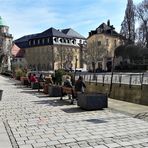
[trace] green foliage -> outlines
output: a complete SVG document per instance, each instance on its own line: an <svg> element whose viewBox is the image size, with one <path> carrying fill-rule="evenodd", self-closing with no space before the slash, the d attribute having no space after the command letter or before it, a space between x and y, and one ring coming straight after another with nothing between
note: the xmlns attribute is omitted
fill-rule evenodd
<svg viewBox="0 0 148 148"><path fill-rule="evenodd" d="M18 68L15 70L15 75L17 79L18 77L18 79L23 76L26 76L26 71L24 69Z"/></svg>
<svg viewBox="0 0 148 148"><path fill-rule="evenodd" d="M128 45L122 45L116 48L115 53L116 56L118 57L119 56L123 57L123 59L129 58L131 60L135 58L136 57L140 57L144 56L144 54L146 50L145 50L140 47L130 44Z"/></svg>
<svg viewBox="0 0 148 148"><path fill-rule="evenodd" d="M63 69L59 69L55 71L55 83L60 84L62 84L62 76L66 74L66 73Z"/></svg>
<svg viewBox="0 0 148 148"><path fill-rule="evenodd" d="M71 78L73 84L74 82L73 83L74 77L75 76L71 73L67 72L63 69L59 69L55 71L55 82L56 84L60 84L61 86L62 82L62 79L63 75L69 75Z"/></svg>

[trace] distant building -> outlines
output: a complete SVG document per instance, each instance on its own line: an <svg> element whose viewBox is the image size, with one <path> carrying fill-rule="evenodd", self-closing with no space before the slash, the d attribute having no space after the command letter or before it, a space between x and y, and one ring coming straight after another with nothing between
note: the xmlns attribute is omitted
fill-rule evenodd
<svg viewBox="0 0 148 148"><path fill-rule="evenodd" d="M115 49L120 45L123 45L125 43L125 39L119 34L116 32L114 27L112 26L114 25L110 25L110 21L108 20L107 24L103 23L97 28L96 29L89 32L89 35L87 39L87 44L89 48L92 43L93 43L97 46L99 51L99 48L103 48L105 51L103 57L100 57L101 60L94 64L96 69L101 67L102 69L103 70L108 71L106 70L110 71L112 66L112 62L114 54ZM91 64L87 66L91 69L92 68ZM87 49L90 50L92 49Z"/></svg>
<svg viewBox="0 0 148 148"><path fill-rule="evenodd" d="M83 47L86 43L86 38L81 35L72 29L70 28L68 29L58 30L54 28L50 28L40 33L31 35L24 36L14 41L17 46L25 50L25 57L27 62L28 68L35 70L55 70L60 68L69 70L72 69L83 67L82 56L83 51Z"/></svg>
<svg viewBox="0 0 148 148"><path fill-rule="evenodd" d="M16 44L13 44L12 48L11 49L12 59L12 63L11 61L12 67L13 69L17 68L26 67L27 65L26 59L24 58L25 54L25 53L24 49L19 48Z"/></svg>
<svg viewBox="0 0 148 148"><path fill-rule="evenodd" d="M1 72L10 71L11 71L11 52L12 40L13 38L11 34L9 34L9 28L4 21L0 15L0 62Z"/></svg>

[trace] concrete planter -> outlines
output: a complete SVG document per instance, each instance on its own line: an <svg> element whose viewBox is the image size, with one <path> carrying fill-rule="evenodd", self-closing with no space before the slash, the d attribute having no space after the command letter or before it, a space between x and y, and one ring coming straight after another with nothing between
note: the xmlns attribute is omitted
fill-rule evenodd
<svg viewBox="0 0 148 148"><path fill-rule="evenodd" d="M21 84L25 85L29 85L29 83L27 77L21 77Z"/></svg>
<svg viewBox="0 0 148 148"><path fill-rule="evenodd" d="M48 84L44 84L43 88L43 92L46 94L48 94L48 89L49 85Z"/></svg>
<svg viewBox="0 0 148 148"><path fill-rule="evenodd" d="M82 109L89 110L95 110L105 108L109 107L108 106L108 99L107 94L99 93L86 93L82 94L79 94L78 97L77 105L81 107Z"/></svg>
<svg viewBox="0 0 148 148"><path fill-rule="evenodd" d="M61 95L61 86L49 86L48 89L49 96L56 97L60 97Z"/></svg>
<svg viewBox="0 0 148 148"><path fill-rule="evenodd" d="M0 90L0 102L2 100L2 96L3 90Z"/></svg>

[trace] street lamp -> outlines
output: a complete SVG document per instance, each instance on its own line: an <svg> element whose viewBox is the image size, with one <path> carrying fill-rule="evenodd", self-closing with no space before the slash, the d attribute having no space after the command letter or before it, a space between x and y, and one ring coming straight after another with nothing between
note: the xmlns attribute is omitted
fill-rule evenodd
<svg viewBox="0 0 148 148"><path fill-rule="evenodd" d="M78 59L76 55L75 57L75 67L74 78L75 80L76 73L77 63Z"/></svg>

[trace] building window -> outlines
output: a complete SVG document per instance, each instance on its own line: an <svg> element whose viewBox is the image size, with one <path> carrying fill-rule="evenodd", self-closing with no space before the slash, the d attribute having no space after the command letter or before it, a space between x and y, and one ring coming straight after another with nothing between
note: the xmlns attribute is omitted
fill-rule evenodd
<svg viewBox="0 0 148 148"><path fill-rule="evenodd" d="M31 46L31 41L29 41L29 46Z"/></svg>
<svg viewBox="0 0 148 148"><path fill-rule="evenodd" d="M117 47L117 42L118 41L114 40L114 46Z"/></svg>
<svg viewBox="0 0 148 148"><path fill-rule="evenodd" d="M106 39L106 46L109 46L109 41L110 40Z"/></svg>
<svg viewBox="0 0 148 148"><path fill-rule="evenodd" d="M43 45L45 41L43 40L45 39L42 39L42 43Z"/></svg>
<svg viewBox="0 0 148 148"><path fill-rule="evenodd" d="M35 40L33 40L33 45L35 45Z"/></svg>
<svg viewBox="0 0 148 148"><path fill-rule="evenodd" d="M47 43L51 42L50 41L49 37L47 40Z"/></svg>
<svg viewBox="0 0 148 148"><path fill-rule="evenodd" d="M40 43L40 39L38 39L38 46Z"/></svg>
<svg viewBox="0 0 148 148"><path fill-rule="evenodd" d="M101 44L101 41L98 41L98 46L102 45Z"/></svg>
<svg viewBox="0 0 148 148"><path fill-rule="evenodd" d="M61 44L63 41L61 38L60 40Z"/></svg>

